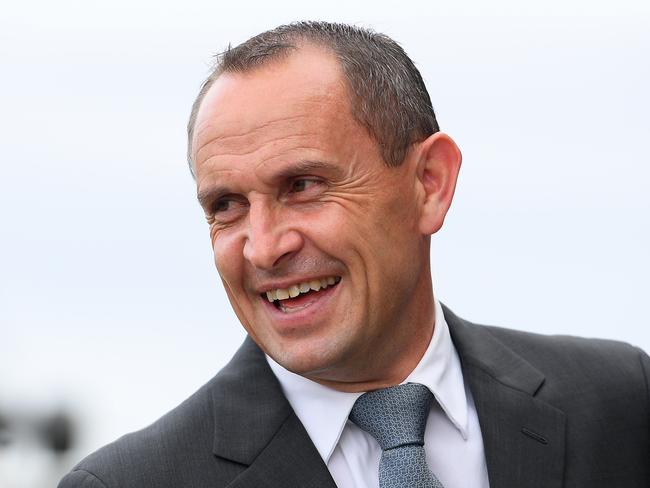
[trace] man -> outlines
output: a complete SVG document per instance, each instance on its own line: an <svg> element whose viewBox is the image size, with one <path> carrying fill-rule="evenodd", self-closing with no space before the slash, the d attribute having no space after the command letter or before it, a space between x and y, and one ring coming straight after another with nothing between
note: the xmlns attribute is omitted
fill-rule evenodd
<svg viewBox="0 0 650 488"><path fill-rule="evenodd" d="M266 32L223 54L195 102L189 124L189 158L199 198L209 224L216 265L233 308L249 336L228 366L192 397L151 426L124 437L86 458L61 482L60 487L314 487L318 486L527 487L646 487L650 485L649 390L650 359L641 351L625 344L564 337L549 337L470 324L441 306L434 298L429 263L429 237L440 229L452 199L462 156L452 139L439 131L426 89L416 68L399 46L385 36L349 26L323 23L297 23Z"/></svg>

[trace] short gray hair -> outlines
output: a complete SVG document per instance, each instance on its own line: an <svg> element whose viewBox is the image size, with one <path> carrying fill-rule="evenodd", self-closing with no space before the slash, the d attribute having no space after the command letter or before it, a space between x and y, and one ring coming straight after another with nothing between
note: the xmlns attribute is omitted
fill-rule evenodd
<svg viewBox="0 0 650 488"><path fill-rule="evenodd" d="M308 43L331 50L341 64L351 97L352 116L365 127L378 143L385 163L389 166L397 166L401 164L411 144L424 139L439 130L428 92L418 70L402 48L388 36L368 29L343 24L311 21L303 21L280 26L257 35L237 46L217 55L209 77L205 80L193 105L188 125L188 162L193 176L192 143L197 114L201 103L207 92L218 77L224 73L246 72L287 56L299 48L301 43Z"/></svg>

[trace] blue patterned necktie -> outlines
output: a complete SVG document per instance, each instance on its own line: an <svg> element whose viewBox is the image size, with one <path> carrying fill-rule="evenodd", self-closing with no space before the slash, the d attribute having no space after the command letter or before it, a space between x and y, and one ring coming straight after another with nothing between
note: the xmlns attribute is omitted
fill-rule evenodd
<svg viewBox="0 0 650 488"><path fill-rule="evenodd" d="M445 488L428 468L424 448L424 433L433 395L425 386L413 383L406 384L366 393L358 398L350 414L350 420L377 440L382 450L379 468L379 488Z"/></svg>

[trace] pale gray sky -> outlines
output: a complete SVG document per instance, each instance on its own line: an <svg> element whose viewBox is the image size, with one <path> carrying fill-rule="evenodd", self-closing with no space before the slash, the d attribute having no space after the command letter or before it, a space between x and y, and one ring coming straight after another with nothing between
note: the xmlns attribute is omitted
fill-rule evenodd
<svg viewBox="0 0 650 488"><path fill-rule="evenodd" d="M79 449L85 452L156 419L210 378L227 360L243 337L213 268L207 231L185 163L185 126L190 105L205 75L212 54L268 28L298 19L334 20L374 27L399 41L421 69L443 130L455 138L465 155L458 191L444 230L433 238L432 259L438 297L467 319L544 333L565 333L625 340L650 350L646 301L649 289L650 131L650 7L648 2L547 2L532 9L523 2L291 2L279 0L271 4L204 2L12 2L0 16L0 148L2 156L0 186L0 405L70 405L83 415L85 429Z"/></svg>

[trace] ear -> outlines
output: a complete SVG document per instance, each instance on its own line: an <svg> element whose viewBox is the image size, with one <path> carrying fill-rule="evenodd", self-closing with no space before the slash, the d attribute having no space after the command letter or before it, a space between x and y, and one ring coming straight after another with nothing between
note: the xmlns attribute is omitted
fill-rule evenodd
<svg viewBox="0 0 650 488"><path fill-rule="evenodd" d="M446 134L439 132L430 136L419 144L417 168L417 184L422 195L419 228L420 232L425 235L432 235L442 227L444 219L451 204L462 159L461 152L453 140Z"/></svg>

